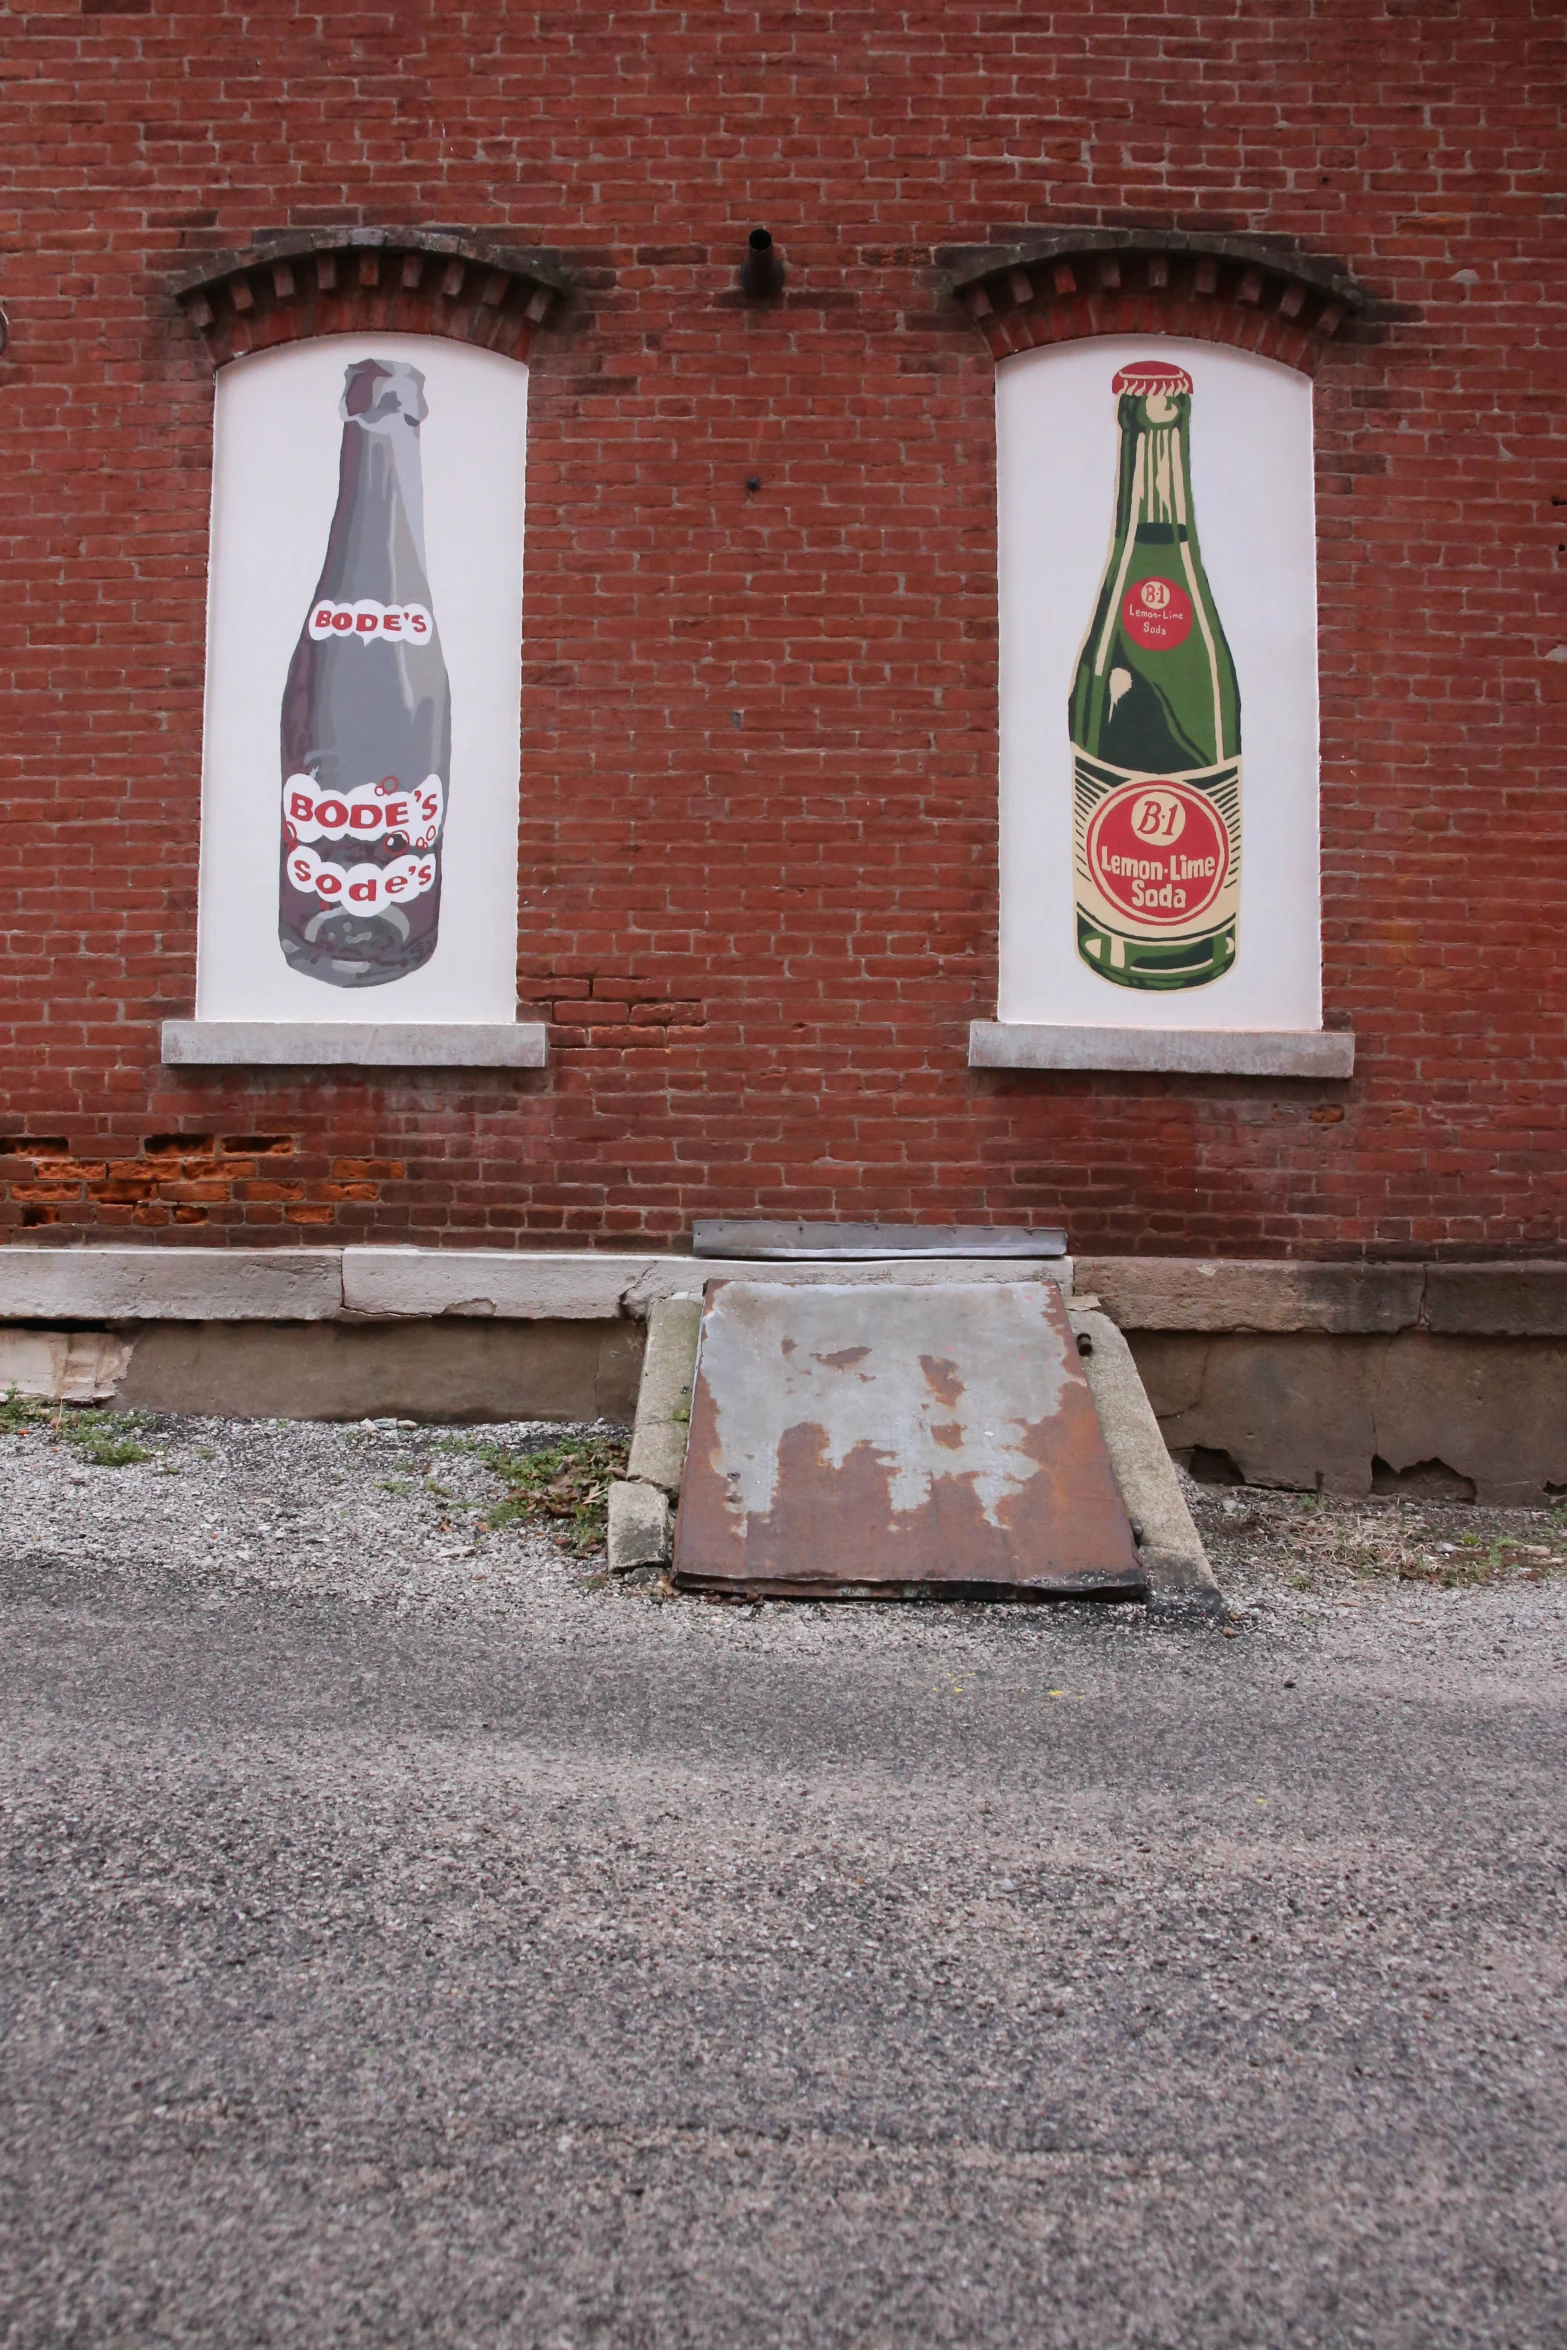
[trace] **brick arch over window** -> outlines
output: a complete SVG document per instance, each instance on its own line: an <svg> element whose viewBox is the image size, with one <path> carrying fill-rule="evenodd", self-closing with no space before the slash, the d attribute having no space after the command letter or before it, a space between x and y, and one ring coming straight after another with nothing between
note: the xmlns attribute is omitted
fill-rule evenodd
<svg viewBox="0 0 1567 2350"><path fill-rule="evenodd" d="M1312 375L1333 342L1377 340L1395 311L1331 262L1248 237L1201 237L1176 231L1068 230L1027 247L948 254L954 290L998 358L1045 344L1109 334L1157 334L1223 342L1275 358Z"/></svg>
<svg viewBox="0 0 1567 2350"><path fill-rule="evenodd" d="M233 357L310 337L339 333L394 332L445 336L525 359L535 332L561 304L570 283L563 272L541 256L438 232L376 228L266 238L248 250L209 256L172 289L184 314L198 330L215 370Z"/></svg>

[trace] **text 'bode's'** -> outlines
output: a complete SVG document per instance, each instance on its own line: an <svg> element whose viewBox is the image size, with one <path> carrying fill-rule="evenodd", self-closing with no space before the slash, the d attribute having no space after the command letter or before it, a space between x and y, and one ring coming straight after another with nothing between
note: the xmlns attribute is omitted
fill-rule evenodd
<svg viewBox="0 0 1567 2350"><path fill-rule="evenodd" d="M426 572L419 427L427 413L423 376L411 366L371 358L346 370L338 496L319 583L290 665L282 708L282 848L279 937L291 967L336 987L375 986L395 980L429 962L438 939L442 841L450 777L451 697Z"/></svg>
<svg viewBox="0 0 1567 2350"><path fill-rule="evenodd" d="M1119 435L1115 531L1093 618L1079 658L1068 709L1073 758L1077 952L1090 967L1118 986L1164 990L1198 987L1224 975L1236 960L1240 873L1240 697L1235 668L1202 562L1191 495L1190 440L1192 378L1177 366L1149 360L1115 374Z"/></svg>

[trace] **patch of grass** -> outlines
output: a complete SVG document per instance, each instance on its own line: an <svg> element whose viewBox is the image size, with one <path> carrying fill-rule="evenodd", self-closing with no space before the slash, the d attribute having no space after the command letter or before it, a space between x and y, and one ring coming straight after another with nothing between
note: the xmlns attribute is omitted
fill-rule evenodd
<svg viewBox="0 0 1567 2350"><path fill-rule="evenodd" d="M0 1434L19 1433L28 1428L49 1428L56 1440L64 1440L88 1466L117 1467L148 1461L154 1457L131 1433L136 1425L134 1415L120 1415L22 1396L13 1383L0 1403Z"/></svg>
<svg viewBox="0 0 1567 2350"><path fill-rule="evenodd" d="M472 1451L507 1488L505 1498L486 1512L492 1529L516 1521L544 1524L558 1543L574 1556L586 1556L605 1548L609 1484L625 1474L628 1445L626 1437L596 1430L524 1452L459 1439L452 1447Z"/></svg>
<svg viewBox="0 0 1567 2350"><path fill-rule="evenodd" d="M1221 1583L1226 1575L1273 1580L1301 1593L1340 1598L1403 1586L1472 1591L1551 1582L1567 1576L1567 1526L1558 1510L1532 1506L1504 1507L1403 1495L1363 1499L1249 1489L1243 1503L1198 1487L1192 1501L1204 1539L1212 1545Z"/></svg>
<svg viewBox="0 0 1567 2350"><path fill-rule="evenodd" d="M133 1418L96 1412L74 1414L62 1420L59 1430L87 1465L116 1468L148 1461L154 1457L131 1433L136 1424Z"/></svg>
<svg viewBox="0 0 1567 2350"><path fill-rule="evenodd" d="M4 1398L0 1402L0 1434L20 1433L25 1428L42 1424L49 1417L49 1407L38 1400L22 1396L14 1383L8 1387Z"/></svg>
<svg viewBox="0 0 1567 2350"><path fill-rule="evenodd" d="M1399 1581L1432 1584L1442 1588L1466 1588L1518 1581L1539 1583L1567 1568L1567 1561L1546 1546L1518 1542L1499 1537L1483 1544L1478 1537L1467 1537L1448 1552L1407 1557L1399 1562L1397 1572Z"/></svg>

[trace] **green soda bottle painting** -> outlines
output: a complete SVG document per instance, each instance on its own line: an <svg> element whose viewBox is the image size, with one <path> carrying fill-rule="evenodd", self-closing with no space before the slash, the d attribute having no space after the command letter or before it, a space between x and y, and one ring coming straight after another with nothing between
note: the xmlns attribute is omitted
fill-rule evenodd
<svg viewBox="0 0 1567 2350"><path fill-rule="evenodd" d="M1079 658L1068 708L1074 768L1074 848L1077 945L1080 957L1114 985L1155 991L1207 985L1232 969L1236 955L1240 872L1240 699L1235 667L1202 562L1191 495L1190 444L1191 376L1169 363L1140 360L1115 374L1119 435L1115 531L1093 618Z"/></svg>

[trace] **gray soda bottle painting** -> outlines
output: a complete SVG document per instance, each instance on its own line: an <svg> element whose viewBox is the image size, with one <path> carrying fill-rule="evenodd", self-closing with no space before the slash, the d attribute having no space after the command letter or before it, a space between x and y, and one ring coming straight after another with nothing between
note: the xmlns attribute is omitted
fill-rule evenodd
<svg viewBox="0 0 1567 2350"><path fill-rule="evenodd" d="M368 358L346 369L338 495L320 579L289 667L281 714L282 834L279 938L287 963L309 977L343 988L385 985L422 967L437 949L442 845L450 775L451 711L448 675L435 621L425 556L419 427L427 414L423 375L410 365Z"/></svg>

